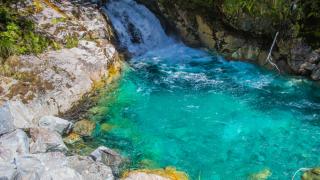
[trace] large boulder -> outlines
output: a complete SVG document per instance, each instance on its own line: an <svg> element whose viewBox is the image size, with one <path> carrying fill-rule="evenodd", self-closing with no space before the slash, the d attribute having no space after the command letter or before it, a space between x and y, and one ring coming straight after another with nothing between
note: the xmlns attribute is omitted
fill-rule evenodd
<svg viewBox="0 0 320 180"><path fill-rule="evenodd" d="M105 180L114 180L114 179L111 168L99 162L96 162L91 159L92 158L76 155L78 156L71 156L67 158L69 163L69 167L73 168L74 169L83 176L84 179Z"/></svg>
<svg viewBox="0 0 320 180"><path fill-rule="evenodd" d="M16 168L18 172L18 176L24 179L32 179L39 180L37 179L46 180L79 180L83 179L81 175L76 171L68 166L67 157L63 153L59 152L50 152L48 153L31 154L23 156L19 156L16 160Z"/></svg>
<svg viewBox="0 0 320 180"><path fill-rule="evenodd" d="M1 126L0 129L1 131L1 128L3 133L8 132L10 132L14 126L14 128L19 129L17 128L24 129L34 127L37 125L33 122L34 118L34 114L30 112L27 106L25 105L20 101L7 101L0 109L0 123L4 123L2 128ZM7 131L3 129L8 128ZM13 123L13 127L12 126Z"/></svg>
<svg viewBox="0 0 320 180"><path fill-rule="evenodd" d="M26 155L24 156L20 156L16 158L16 164L19 175L21 177L24 179L36 180L40 178L44 172L45 171L45 167L41 162L39 159L30 155Z"/></svg>
<svg viewBox="0 0 320 180"><path fill-rule="evenodd" d="M104 163L105 165L110 166L114 173L117 174L119 173L119 168L123 163L124 162L120 154L111 149L104 146L100 146L90 154L90 157L94 158L93 159L93 160Z"/></svg>
<svg viewBox="0 0 320 180"><path fill-rule="evenodd" d="M68 134L72 128L72 123L66 120L53 116L43 116L39 121L39 127L50 129L50 130L55 131L62 135L63 134Z"/></svg>
<svg viewBox="0 0 320 180"><path fill-rule="evenodd" d="M58 151L62 152L66 152L68 149L64 143L62 138L59 133L50 130L45 128L33 128L31 129L30 130L30 134L33 141L31 144L30 151L32 153L41 153Z"/></svg>
<svg viewBox="0 0 320 180"><path fill-rule="evenodd" d="M0 135L3 134L8 133L14 130L13 119L12 115L11 114L9 109L8 104L4 104L1 108L0 106Z"/></svg>
<svg viewBox="0 0 320 180"><path fill-rule="evenodd" d="M7 162L0 162L0 179L3 180L12 180L17 179L18 175L18 172L15 166L15 165L12 164Z"/></svg>
<svg viewBox="0 0 320 180"><path fill-rule="evenodd" d="M29 154L29 140L27 134L23 131L19 129L18 129L13 132L6 134L0 137L0 161L11 161L16 157L19 155Z"/></svg>
<svg viewBox="0 0 320 180"><path fill-rule="evenodd" d="M47 168L45 169L54 169L58 168L67 167L68 163L67 158L62 152L47 152L49 153L45 153L31 154L31 156L36 158L40 160L42 164Z"/></svg>
<svg viewBox="0 0 320 180"><path fill-rule="evenodd" d="M84 179L76 170L66 167L63 168L53 169L49 171L45 171L47 172L41 176L41 180L82 180Z"/></svg>

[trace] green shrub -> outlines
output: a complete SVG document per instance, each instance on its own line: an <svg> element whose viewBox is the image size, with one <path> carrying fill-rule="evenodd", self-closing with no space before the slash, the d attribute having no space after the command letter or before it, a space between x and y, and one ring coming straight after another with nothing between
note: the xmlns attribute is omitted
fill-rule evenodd
<svg viewBox="0 0 320 180"><path fill-rule="evenodd" d="M65 37L65 47L68 48L73 48L78 46L79 41L77 37L72 35L69 35Z"/></svg>
<svg viewBox="0 0 320 180"><path fill-rule="evenodd" d="M48 38L40 34L35 32L35 26L33 22L20 15L13 10L7 7L0 7L0 57L4 58L4 59L12 55L27 54L37 54L42 52L47 49L51 42Z"/></svg>

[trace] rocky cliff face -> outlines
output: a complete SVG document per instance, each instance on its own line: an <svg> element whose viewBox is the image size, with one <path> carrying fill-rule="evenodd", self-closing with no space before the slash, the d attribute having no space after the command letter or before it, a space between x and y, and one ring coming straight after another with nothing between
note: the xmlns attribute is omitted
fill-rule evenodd
<svg viewBox="0 0 320 180"><path fill-rule="evenodd" d="M114 78L115 72L119 73L121 69L121 62L115 47L111 42L113 35L110 25L105 20L102 14L100 14L95 5L86 5L74 4L69 2L55 3L64 13L63 14L44 3L42 5L42 10L31 18L36 22L38 31L50 35L57 42L62 43L72 36L73 41L77 42L73 48L63 48L59 50L50 50L38 55L26 55L9 57L4 64L8 72L1 77L1 84L0 100L11 112L14 125L18 128L29 128L37 125L39 119L45 115L57 115L65 112L73 106L73 104L80 100L82 96L92 90L97 82Z"/></svg>
<svg viewBox="0 0 320 180"><path fill-rule="evenodd" d="M301 12L306 5L308 1L302 4L295 1L289 2L278 1L284 4L270 4L270 2L260 3L251 5L247 2L226 0L227 1L207 1L203 0L195 1L180 1L158 0L151 1L139 0L142 3L146 5L161 17L165 18L172 28L173 26L184 42L192 46L203 47L223 55L228 59L250 61L269 68L276 69L265 59L267 59L273 40L277 32L279 32L276 43L271 55L272 61L279 67L282 72L308 76L315 80L320 80L319 72L320 70L320 64L318 64L320 57L319 45L308 41L301 28L307 26L303 23L309 18L301 18L307 15L306 11ZM315 25L313 30L317 32L320 28ZM320 18L315 14L314 19ZM314 39L319 37L314 36Z"/></svg>

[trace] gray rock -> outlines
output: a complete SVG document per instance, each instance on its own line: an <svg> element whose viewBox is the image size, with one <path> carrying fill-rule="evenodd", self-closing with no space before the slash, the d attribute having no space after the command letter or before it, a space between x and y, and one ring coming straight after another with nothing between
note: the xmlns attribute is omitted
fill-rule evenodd
<svg viewBox="0 0 320 180"><path fill-rule="evenodd" d="M12 117L13 124L16 129L25 129L33 127L37 126L36 125L33 121L34 117L34 115L27 106L20 101L8 101L7 104L7 106L9 110Z"/></svg>
<svg viewBox="0 0 320 180"><path fill-rule="evenodd" d="M30 134L33 141L31 144L30 151L32 153L39 153L52 152L56 151L65 152L68 150L65 144L64 143L62 138L59 133L50 130L45 128L34 128L30 129Z"/></svg>
<svg viewBox="0 0 320 180"><path fill-rule="evenodd" d="M11 114L7 103L5 104L1 107L0 108L0 135L3 134L8 133L14 130L13 119L12 115Z"/></svg>
<svg viewBox="0 0 320 180"><path fill-rule="evenodd" d="M39 121L39 127L47 128L53 131L55 131L62 135L63 134L68 134L72 128L72 123L66 120L53 116L43 116Z"/></svg>
<svg viewBox="0 0 320 180"><path fill-rule="evenodd" d="M299 73L303 74L307 74L312 72L316 67L316 65L308 62L303 63L300 67L299 72Z"/></svg>
<svg viewBox="0 0 320 180"><path fill-rule="evenodd" d="M317 64L320 60L320 54L318 52L314 51L309 55L308 62L315 64Z"/></svg>
<svg viewBox="0 0 320 180"><path fill-rule="evenodd" d="M0 145L0 162L13 162L14 158L16 155L15 150L14 152L11 148L10 150L10 147L6 147L2 145Z"/></svg>
<svg viewBox="0 0 320 180"><path fill-rule="evenodd" d="M19 129L18 129L13 132L8 134L6 134L0 137L0 159L4 161L13 160L13 158L18 156L19 155L29 154L29 140L27 134L23 131Z"/></svg>
<svg viewBox="0 0 320 180"><path fill-rule="evenodd" d="M110 166L113 171L116 175L119 173L119 167L123 164L123 160L122 157L118 153L111 149L103 146L101 146L98 148L89 155L93 158L93 160L104 163L105 165Z"/></svg>
<svg viewBox="0 0 320 180"><path fill-rule="evenodd" d="M114 179L111 168L99 162L96 162L92 160L92 159L88 157L78 156L70 156L69 158L68 156L69 167L73 168L74 169L83 176L84 179L104 180L112 180Z"/></svg>
<svg viewBox="0 0 320 180"><path fill-rule="evenodd" d="M31 154L31 156L36 158L40 160L42 164L46 167L47 170L60 168L65 167L69 166L68 165L67 157L61 152L49 152L47 153Z"/></svg>
<svg viewBox="0 0 320 180"><path fill-rule="evenodd" d="M16 164L19 175L22 179L29 180L40 180L40 178L44 172L45 171L45 167L39 159L30 155L26 155L24 156L20 156L16 158Z"/></svg>
<svg viewBox="0 0 320 180"><path fill-rule="evenodd" d="M14 165L10 163L4 162L0 162L0 179L3 180L13 180L17 179L18 175L17 169L16 169L15 165Z"/></svg>
<svg viewBox="0 0 320 180"><path fill-rule="evenodd" d="M49 171L47 171L41 176L41 180L82 180L84 179L78 172L73 169L66 167L62 167L64 168L53 169Z"/></svg>
<svg viewBox="0 0 320 180"><path fill-rule="evenodd" d="M315 68L312 72L311 77L313 80L320 80L320 67Z"/></svg>

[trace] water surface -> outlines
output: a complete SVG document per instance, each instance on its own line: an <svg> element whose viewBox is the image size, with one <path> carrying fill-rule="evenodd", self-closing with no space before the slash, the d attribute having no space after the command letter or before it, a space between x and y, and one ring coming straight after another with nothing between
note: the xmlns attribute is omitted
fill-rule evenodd
<svg viewBox="0 0 320 180"><path fill-rule="evenodd" d="M129 62L129 66L117 84L117 88L103 95L98 105L92 109L93 117L102 128L97 130L94 138L100 143L112 148L118 149L131 160L131 168L155 168L173 166L188 173L191 179L211 180L218 179L228 180L239 179L246 179L253 173L268 169L272 172L270 179L290 179L296 170L302 167L312 167L320 165L320 118L319 114L320 106L320 93L318 85L302 78L281 76L273 72L264 70L254 65L242 62L230 62L216 55L204 51L193 49L173 40L165 34L158 19L145 7L136 3L132 0L110 0L105 8L105 12L110 18L115 28L121 45L134 55Z"/></svg>
<svg viewBox="0 0 320 180"><path fill-rule="evenodd" d="M284 77L274 73L263 70L254 65L241 62L228 62L217 56L202 51L189 48L181 44L176 44L166 48L156 50L130 60L130 66L124 74L115 91L106 95L96 108L103 108L102 113L96 115L95 119L101 124L106 123L114 127L110 132L97 132L96 138L100 139L106 145L120 150L133 161L133 167L141 165L158 167L173 166L188 173L192 179L208 180L213 179L245 179L252 173L268 168L272 173L271 179L288 179L299 167L310 167L319 165L320 131L319 122L320 94L313 82L293 77ZM146 165L142 162L154 162Z"/></svg>

